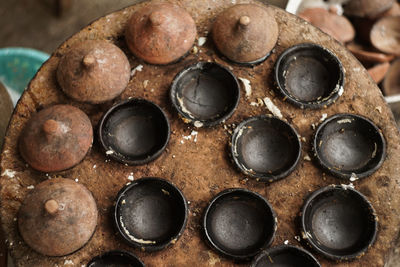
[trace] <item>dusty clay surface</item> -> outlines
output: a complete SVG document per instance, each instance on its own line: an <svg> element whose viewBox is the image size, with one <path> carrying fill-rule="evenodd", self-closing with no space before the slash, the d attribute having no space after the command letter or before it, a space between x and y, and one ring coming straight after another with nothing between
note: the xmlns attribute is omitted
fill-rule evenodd
<svg viewBox="0 0 400 267"><path fill-rule="evenodd" d="M276 48L266 61L252 68L235 65L223 59L218 55L210 37L202 47L196 42L197 54L191 54L178 63L162 67L148 65L134 58L127 48L123 35L126 23L131 14L146 3L142 3L109 15L91 24L64 43L43 66L22 97L15 111L5 141L0 163L1 170L0 213L2 227L6 234L7 244L18 266L81 266L87 264L92 257L112 249L125 249L133 252L142 259L147 266L234 266L234 262L218 256L203 241L200 223L202 212L213 196L224 189L234 187L244 187L262 194L271 204L278 216L278 227L273 246L282 244L286 239L291 244L306 247L305 242L295 240L301 233L296 222L304 199L311 192L323 186L351 182L336 179L325 173L313 162L303 158L311 155L310 143L313 132L312 124L318 124L323 116L346 112L364 115L375 122L382 131L387 141L388 151L387 157L382 167L370 177L354 182L354 186L369 198L376 210L379 218L379 231L377 241L360 260L338 263L326 260L315 253L323 266L383 266L387 261L398 235L400 222L400 179L399 134L392 116L378 88L368 76L367 72L347 50L327 35L301 20L281 10L273 8L279 25L280 34ZM139 167L125 166L107 159L96 140L84 161L70 170L54 174L41 173L33 170L23 161L17 149L17 141L22 129L34 112L54 104L70 104L80 108L89 115L95 130L101 116L113 103L131 97L144 97L160 105L167 113L171 123L172 135L166 151L155 162ZM99 218L97 230L90 241L84 248L69 256L56 258L45 257L34 252L23 241L18 231L16 218L20 205L32 186L51 177L62 177L76 180L86 186L94 194L99 210ZM147 176L158 176L170 180L182 190L190 204L189 222L183 236L171 247L156 253L150 253L133 249L126 245L112 227L111 210L116 195L120 188L128 182L130 174L136 179ZM294 126L303 139L302 159L294 172L286 178L271 184L260 183L246 178L235 169L229 158L228 149L231 128L250 116L270 113L264 106L253 106L249 103L268 96L280 110L284 118ZM236 112L225 124L211 129L197 129L183 123L169 102L169 87L174 76L184 67L201 60L209 60L230 67L234 74L251 82L252 94L248 99L242 87L240 103ZM132 69L142 64L143 68L132 76L125 92L114 101L99 105L83 104L74 101L64 95L56 82L56 67L61 57L73 43L88 39L98 39L107 40L119 46L128 56ZM271 71L278 55L292 45L304 42L314 42L322 45L334 52L341 60L346 71L344 92L337 102L324 110L302 110L286 103L276 92ZM254 2L253 1L209 0L172 0L186 9L193 17L196 23L199 37L208 37L212 21L218 13L234 3ZM196 142L182 138L191 134L193 130L198 132Z"/></svg>

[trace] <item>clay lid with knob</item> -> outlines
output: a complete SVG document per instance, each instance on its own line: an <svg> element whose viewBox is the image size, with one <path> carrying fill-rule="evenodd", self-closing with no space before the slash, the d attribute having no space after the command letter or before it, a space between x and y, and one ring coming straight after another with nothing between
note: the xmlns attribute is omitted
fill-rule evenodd
<svg viewBox="0 0 400 267"><path fill-rule="evenodd" d="M184 9L176 5L168 3L150 3L133 14L128 23L126 31L126 39L128 47L134 55L148 63L161 65L175 62L187 54L192 47L197 33L195 22L188 12Z"/></svg>
<svg viewBox="0 0 400 267"><path fill-rule="evenodd" d="M19 143L19 150L22 156L31 167L42 172L54 172L68 169L76 165L83 160L92 144L93 140L93 131L90 119L84 112L74 106L66 105L55 105L44 109L33 115L26 125L20 136Z"/></svg>
<svg viewBox="0 0 400 267"><path fill-rule="evenodd" d="M124 91L130 79L130 65L126 56L120 48L113 44L102 40L86 40L75 45L62 57L59 63L57 71L57 80L63 91L70 97L77 101L93 103L100 103L114 99Z"/></svg>
<svg viewBox="0 0 400 267"><path fill-rule="evenodd" d="M90 191L84 186L69 179L59 178L53 178L40 183L25 199L19 211L18 218L18 224L20 233L24 240L33 250L44 255L51 256L62 256L67 255L76 251L83 247L91 238L95 230L97 224L98 212L96 203Z"/></svg>
<svg viewBox="0 0 400 267"><path fill-rule="evenodd" d="M212 36L215 44L220 52L229 59L238 63L251 64L260 62L266 58L274 47L277 41L279 32L278 25L274 17L274 13L270 8L252 4L240 4L231 7L219 14L214 23L212 30Z"/></svg>

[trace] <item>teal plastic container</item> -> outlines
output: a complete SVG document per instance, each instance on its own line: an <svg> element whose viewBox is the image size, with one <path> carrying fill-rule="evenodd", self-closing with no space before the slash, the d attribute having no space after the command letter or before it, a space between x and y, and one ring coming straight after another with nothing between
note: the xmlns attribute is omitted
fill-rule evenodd
<svg viewBox="0 0 400 267"><path fill-rule="evenodd" d="M6 87L9 92L14 104L15 105L21 95L27 86L30 81L35 75L41 66L50 56L48 54L34 49L18 47L0 48L0 80Z"/></svg>

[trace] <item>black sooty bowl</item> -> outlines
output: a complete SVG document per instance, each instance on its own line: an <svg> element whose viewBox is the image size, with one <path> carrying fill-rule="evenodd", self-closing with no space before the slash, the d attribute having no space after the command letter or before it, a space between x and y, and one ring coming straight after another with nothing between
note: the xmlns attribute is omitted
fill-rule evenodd
<svg viewBox="0 0 400 267"><path fill-rule="evenodd" d="M205 211L203 221L205 236L209 244L220 253L228 257L239 260L248 260L270 245L274 237L277 225L275 213L269 203L260 195L254 192L244 189L227 189L215 196L209 204Z"/></svg>
<svg viewBox="0 0 400 267"><path fill-rule="evenodd" d="M195 127L209 126L213 126L225 121L233 114L239 102L240 96L240 87L236 78L229 69L218 64L206 62L200 62L187 67L176 76L171 86L170 96L172 103L185 122L193 123Z"/></svg>
<svg viewBox="0 0 400 267"><path fill-rule="evenodd" d="M149 101L142 99L133 98L119 103L110 108L105 114L101 120L99 127L99 138L102 145L108 156L122 163L133 165L142 165L154 160L159 157L167 145L170 137L170 128L167 116L159 106Z"/></svg>
<svg viewBox="0 0 400 267"><path fill-rule="evenodd" d="M365 196L348 185L332 185L319 189L310 195L303 206L301 219L303 235L311 246L318 252L328 258L335 260L349 260L361 257L374 242L377 234L377 218L374 209Z"/></svg>
<svg viewBox="0 0 400 267"><path fill-rule="evenodd" d="M352 181L368 176L375 172L382 164L385 158L386 152L386 142L380 130L369 120L361 116L350 114L337 114L324 121L318 128L314 137L313 146L316 158L321 166L329 172L337 177L350 179Z"/></svg>
<svg viewBox="0 0 400 267"><path fill-rule="evenodd" d="M256 256L252 263L250 267L321 267L320 263L317 260L312 254L305 250L299 247L289 245L280 246L271 248L265 251Z"/></svg>
<svg viewBox="0 0 400 267"><path fill-rule="evenodd" d="M250 117L238 125L234 131L231 142L231 153L234 162L241 171L248 176L257 178L263 181L271 182L288 176L295 168L299 160L301 153L301 145L297 133L294 128L287 123L275 117L267 116Z"/></svg>
<svg viewBox="0 0 400 267"><path fill-rule="evenodd" d="M140 248L147 251L153 251L160 250L171 244L172 246L176 242L183 232L186 226L188 213L187 203L181 191L175 186L166 180L158 178L149 177L136 180L126 186L119 192L115 206L114 215L115 224L120 234L131 246Z"/></svg>
<svg viewBox="0 0 400 267"><path fill-rule="evenodd" d="M111 252L106 252L105 254L98 256L97 256L90 261L87 265L87 267L112 267L116 266L121 267L145 267L145 266L136 256L131 253L124 251L109 251Z"/></svg>
<svg viewBox="0 0 400 267"><path fill-rule="evenodd" d="M290 47L281 54L278 59L275 66L275 80L280 91L286 100L291 103L302 108L320 108L331 104L343 93L344 77L344 73L342 65L338 57L325 48L316 44L310 43L305 43Z"/></svg>

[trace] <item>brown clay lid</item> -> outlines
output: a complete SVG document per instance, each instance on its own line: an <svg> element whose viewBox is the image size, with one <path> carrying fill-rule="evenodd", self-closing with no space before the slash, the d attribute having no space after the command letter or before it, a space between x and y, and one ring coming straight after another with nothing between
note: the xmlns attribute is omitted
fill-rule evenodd
<svg viewBox="0 0 400 267"><path fill-rule="evenodd" d="M186 55L192 47L196 37L197 33L195 22L188 12L182 8L176 5L168 3L150 3L133 14L128 23L126 34L126 40L129 48L134 55L151 64L166 64L174 62Z"/></svg>
<svg viewBox="0 0 400 267"><path fill-rule="evenodd" d="M355 43L348 43L346 47L357 59L363 63L379 63L388 62L394 59L394 57L395 56L382 53L373 48L365 47L359 44Z"/></svg>
<svg viewBox="0 0 400 267"><path fill-rule="evenodd" d="M22 156L31 167L42 172L55 172L71 168L83 160L92 144L93 138L93 131L91 123L86 114L78 108L68 105L55 105L42 110L32 116L25 127L21 134L19 142L19 149Z"/></svg>
<svg viewBox="0 0 400 267"><path fill-rule="evenodd" d="M400 59L398 59L393 62L388 71L384 79L383 84L383 91L386 96L400 94Z"/></svg>
<svg viewBox="0 0 400 267"><path fill-rule="evenodd" d="M368 73L377 84L381 82L385 76L389 69L390 65L390 63L389 62L385 62L376 65L368 69Z"/></svg>
<svg viewBox="0 0 400 267"><path fill-rule="evenodd" d="M372 28L370 35L371 42L375 48L383 52L396 55L396 56L400 56L400 16L387 16L389 17L384 17L377 21Z"/></svg>
<svg viewBox="0 0 400 267"><path fill-rule="evenodd" d="M220 52L229 59L235 62L248 64L257 63L265 59L276 44L278 37L279 29L272 10L268 8L253 4L240 4L231 7L219 14L213 25L212 32L212 36L215 44Z"/></svg>
<svg viewBox="0 0 400 267"><path fill-rule="evenodd" d="M348 19L344 16L340 16L334 13L322 8L308 8L300 13L299 16L312 24L342 43L348 42L353 40L355 36L355 31L352 25Z"/></svg>
<svg viewBox="0 0 400 267"><path fill-rule="evenodd" d="M39 184L25 199L19 211L18 218L18 224L20 233L25 241L31 248L40 253L49 256L62 256L72 253L81 248L89 241L95 230L97 223L98 213L95 201L90 191L80 184L68 179L60 178L53 178L45 181Z"/></svg>
<svg viewBox="0 0 400 267"><path fill-rule="evenodd" d="M113 99L122 93L128 84L130 77L130 65L126 56L123 51L113 44L106 41L96 40L86 40L75 45L62 57L59 63L57 71L57 80L63 91L69 96L77 101L96 103L101 103Z"/></svg>
<svg viewBox="0 0 400 267"><path fill-rule="evenodd" d="M346 2L344 6L344 10L345 14L349 16L374 18L378 16L384 12L390 9L395 1L396 0L351 0Z"/></svg>

